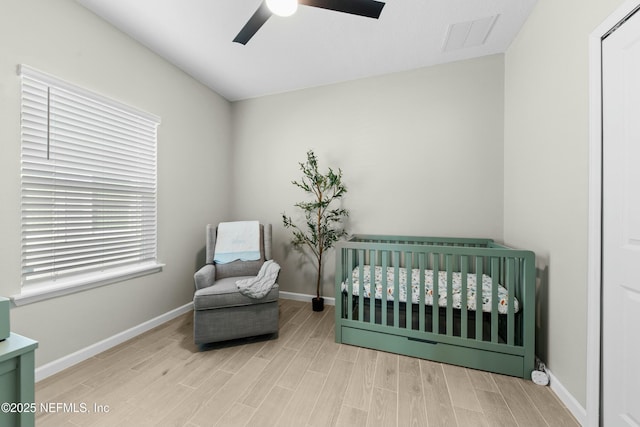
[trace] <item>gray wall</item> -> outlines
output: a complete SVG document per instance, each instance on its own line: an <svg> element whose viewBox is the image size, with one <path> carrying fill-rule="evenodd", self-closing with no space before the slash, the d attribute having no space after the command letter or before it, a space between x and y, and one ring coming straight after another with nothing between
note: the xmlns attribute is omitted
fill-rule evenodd
<svg viewBox="0 0 640 427"><path fill-rule="evenodd" d="M234 151L234 185L233 212L238 219L256 218L274 224L275 259L283 266L279 281L284 291L308 294L315 293L314 271L309 263L302 263L299 253L289 251L290 232L282 227L281 212L297 217L294 203L304 200L304 194L290 182L300 178L298 163L305 160L307 150L313 149L319 158L321 168L342 168L348 190L343 205L351 211L349 232L361 233L488 237L501 241L503 221L503 108L504 64L502 54L483 58L233 103L232 107ZM323 295L333 296L334 251L325 269Z"/></svg>
<svg viewBox="0 0 640 427"><path fill-rule="evenodd" d="M16 73L17 64L24 63L86 88L160 116L163 120L158 130L158 183L159 259L167 264L163 272L75 294L11 309L11 326L13 331L40 341L36 357L38 366L67 355L190 302L193 294L193 272L203 260L204 224L222 220L228 217L230 190L223 184L230 173L230 104L223 99L71 0L3 0L0 4L0 141L3 150L0 159L0 222L3 228L0 243L0 295L14 295L20 290L20 79Z"/></svg>
<svg viewBox="0 0 640 427"><path fill-rule="evenodd" d="M504 236L506 241L536 251L539 269L537 351L563 385L584 408L586 400L586 370L588 167L589 94L588 89L588 36L620 4L622 0L570 0L564 1L540 0L518 36L505 55L505 210Z"/></svg>

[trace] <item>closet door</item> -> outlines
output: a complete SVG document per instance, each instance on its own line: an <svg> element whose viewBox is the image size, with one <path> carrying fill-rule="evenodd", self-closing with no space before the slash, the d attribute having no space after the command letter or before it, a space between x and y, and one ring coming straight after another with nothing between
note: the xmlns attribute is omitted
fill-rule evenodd
<svg viewBox="0 0 640 427"><path fill-rule="evenodd" d="M606 426L640 426L640 12L637 12L602 41L603 128L603 155L602 314L602 424Z"/></svg>

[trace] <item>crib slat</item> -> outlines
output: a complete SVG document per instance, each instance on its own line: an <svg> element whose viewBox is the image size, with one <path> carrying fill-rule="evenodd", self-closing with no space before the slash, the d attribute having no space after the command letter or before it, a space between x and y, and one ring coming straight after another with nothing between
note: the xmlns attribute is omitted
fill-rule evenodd
<svg viewBox="0 0 640 427"><path fill-rule="evenodd" d="M447 291L446 314L446 333L449 337L453 335L453 265L454 261L452 255L447 254L445 258L445 262L447 273Z"/></svg>
<svg viewBox="0 0 640 427"><path fill-rule="evenodd" d="M498 340L498 320L499 316L498 311L498 288L500 269L500 259L493 256L491 263L491 284L492 288L491 293L491 341L497 344Z"/></svg>
<svg viewBox="0 0 640 427"><path fill-rule="evenodd" d="M364 316L364 274L365 254L365 250L358 250L358 271L359 277L358 284L359 282L358 297L358 319L363 322Z"/></svg>
<svg viewBox="0 0 640 427"><path fill-rule="evenodd" d="M387 302L388 300L387 295L388 295L387 291L388 287L387 274L388 265L389 251L384 249L382 252L382 276L381 299L381 324L386 326L388 324L387 313Z"/></svg>
<svg viewBox="0 0 640 427"><path fill-rule="evenodd" d="M412 308L413 304L412 281L412 270L413 266L412 257L412 253L407 251L405 254L405 265L407 278L406 287L406 303L405 305L406 321L405 325L407 329L412 329L412 320L413 312Z"/></svg>
<svg viewBox="0 0 640 427"><path fill-rule="evenodd" d="M439 268L440 270L439 254L434 252L433 257L433 263L432 267L433 273L433 285L432 294L433 298L432 309L432 332L438 335L439 331Z"/></svg>
<svg viewBox="0 0 640 427"><path fill-rule="evenodd" d="M394 251L393 254L394 281L393 292L393 314L394 318L393 325L395 327L400 327L399 315L400 313L399 290L399 273L400 255L400 251Z"/></svg>
<svg viewBox="0 0 640 427"><path fill-rule="evenodd" d="M524 284L523 282L525 270L524 269L524 258L517 258L515 265L515 276L514 289L509 291L514 293L514 299L518 299L520 305L519 309L521 313L524 308L524 302L521 291ZM519 346L523 346L522 337L523 331L521 322L523 318L523 314L519 316L515 316L514 324L515 332L515 345Z"/></svg>
<svg viewBox="0 0 640 427"><path fill-rule="evenodd" d="M483 275L484 257L478 256L476 259L476 308L475 335L475 339L479 341L483 341L483 316L482 299L483 279Z"/></svg>
<svg viewBox="0 0 640 427"><path fill-rule="evenodd" d="M463 256L461 259L461 274L462 278L461 283L461 337L468 338L468 300L468 280L469 260L467 256Z"/></svg>
<svg viewBox="0 0 640 427"><path fill-rule="evenodd" d="M424 310L425 300L425 253L419 253L418 258L419 270L420 278L419 301L419 331L425 331L425 308Z"/></svg>
<svg viewBox="0 0 640 427"><path fill-rule="evenodd" d="M377 257L377 250L370 250L370 285L369 308L369 322L374 325L375 321L375 297L376 287L375 276L375 272Z"/></svg>
<svg viewBox="0 0 640 427"><path fill-rule="evenodd" d="M507 307L507 345L515 345L514 318L514 314L515 310L514 303L515 275L515 259L510 258L507 260L506 271L506 279L505 286L508 290Z"/></svg>
<svg viewBox="0 0 640 427"><path fill-rule="evenodd" d="M353 256L354 250L347 249L347 264L349 267L348 271L347 284L347 289L348 297L347 299L348 313L347 317L350 321L353 317L353 277L352 270L353 272L354 263Z"/></svg>

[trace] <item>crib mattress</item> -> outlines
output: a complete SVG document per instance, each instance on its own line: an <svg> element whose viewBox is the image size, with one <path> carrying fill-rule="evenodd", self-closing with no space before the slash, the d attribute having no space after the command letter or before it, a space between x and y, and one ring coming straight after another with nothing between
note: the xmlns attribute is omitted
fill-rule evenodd
<svg viewBox="0 0 640 427"><path fill-rule="evenodd" d="M490 276L482 274L482 312L492 312L492 280ZM462 303L462 272L452 272L452 307L460 310ZM467 310L476 311L477 274L467 274ZM438 276L438 307L447 307L447 271L439 271ZM425 280L425 305L433 305L434 272L430 270L424 270ZM411 301L415 304L419 303L420 274L419 269L411 269ZM508 308L508 290L501 285L498 285L498 293L495 297L498 301L498 312L506 315ZM399 300L407 303L407 268L399 268ZM382 284L383 270L381 266L376 266L374 270L375 299L382 299ZM394 301L394 267L387 267L386 275L387 279L387 301ZM371 269L370 265L364 265L363 273L364 297L371 298ZM359 277L359 267L355 267L352 273L353 286L352 294L358 297L360 288ZM519 311L519 301L514 297L514 313ZM342 290L347 292L347 284L342 282Z"/></svg>

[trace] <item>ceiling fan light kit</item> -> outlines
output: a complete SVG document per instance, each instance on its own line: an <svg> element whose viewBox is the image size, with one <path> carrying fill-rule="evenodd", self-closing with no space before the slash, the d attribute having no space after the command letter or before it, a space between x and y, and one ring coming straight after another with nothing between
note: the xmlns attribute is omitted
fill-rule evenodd
<svg viewBox="0 0 640 427"><path fill-rule="evenodd" d="M267 6L272 13L279 16L286 17L293 15L297 11L298 5L298 0L266 0Z"/></svg>
<svg viewBox="0 0 640 427"><path fill-rule="evenodd" d="M289 16L296 12L299 3L303 5L331 10L375 19L379 18L385 3L375 0L264 0L243 27L233 41L245 45L262 26L272 14L283 16Z"/></svg>

